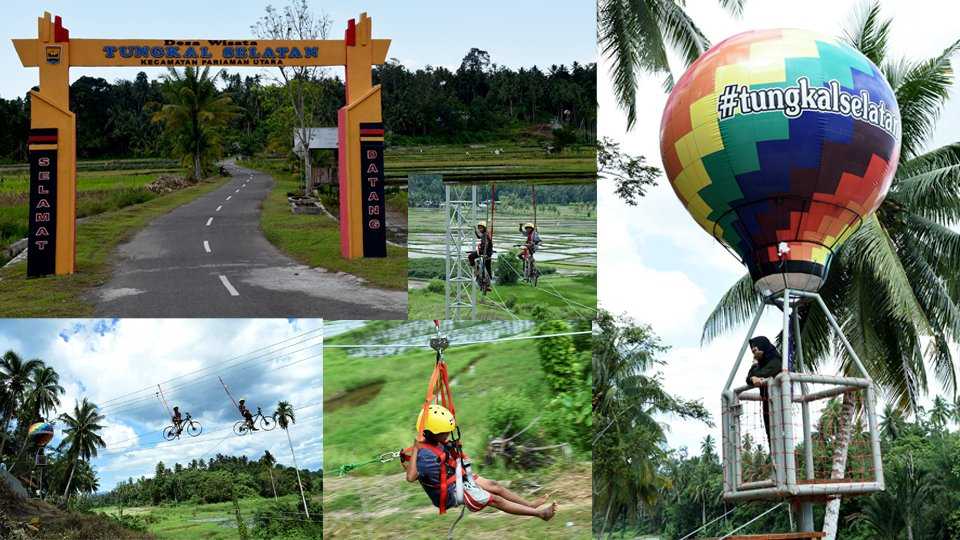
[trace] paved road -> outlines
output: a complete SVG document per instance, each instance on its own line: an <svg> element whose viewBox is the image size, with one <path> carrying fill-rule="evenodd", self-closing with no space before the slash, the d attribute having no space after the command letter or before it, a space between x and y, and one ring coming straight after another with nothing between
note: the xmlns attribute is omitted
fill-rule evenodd
<svg viewBox="0 0 960 540"><path fill-rule="evenodd" d="M227 168L234 177L226 185L155 220L118 249L112 279L94 293L98 316L115 317L278 317L307 316L348 319L389 319L406 318L406 291L391 291L370 286L350 275L309 268L285 256L267 241L259 228L260 206L273 184L273 177L228 163Z"/></svg>

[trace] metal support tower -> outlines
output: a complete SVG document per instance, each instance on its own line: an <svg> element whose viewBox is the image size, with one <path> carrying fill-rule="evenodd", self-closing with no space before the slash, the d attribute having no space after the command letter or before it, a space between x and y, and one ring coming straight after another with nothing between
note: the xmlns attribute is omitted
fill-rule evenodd
<svg viewBox="0 0 960 540"><path fill-rule="evenodd" d="M444 317L449 320L466 319L476 319L476 311L478 288L466 256L473 249L474 237L473 231L477 217L477 185L445 184L446 220L445 283L445 306Z"/></svg>
<svg viewBox="0 0 960 540"><path fill-rule="evenodd" d="M814 292L786 289L766 299L758 308L725 385L722 397L722 446L724 477L724 500L731 501L766 499L789 500L799 512L801 531L814 531L812 500L820 500L832 495L859 495L885 490L878 423L875 413L877 392L873 380L820 295ZM771 421L769 446L775 474L769 479L745 482L742 476L741 419L743 401L762 401L762 396L751 386L734 387L735 378L766 305L782 308L783 371L767 381ZM867 421L873 474L873 480L815 478L810 403L842 395L847 392L858 392L863 398L864 415ZM830 376L811 373L803 358L801 337L797 307L803 301L822 311L859 376ZM794 433L794 404L800 404L802 433ZM794 341L794 371L788 371L791 337ZM804 470L798 471L798 447L802 444ZM810 392L810 384L825 386L826 390Z"/></svg>

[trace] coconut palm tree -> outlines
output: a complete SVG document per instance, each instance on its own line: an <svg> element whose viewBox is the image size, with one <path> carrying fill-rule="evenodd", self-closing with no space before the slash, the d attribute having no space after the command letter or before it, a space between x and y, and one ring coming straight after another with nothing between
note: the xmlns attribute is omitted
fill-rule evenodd
<svg viewBox="0 0 960 540"><path fill-rule="evenodd" d="M203 178L203 166L219 155L220 151L217 129L236 115L230 95L218 91L214 83L216 76L209 77L209 66L202 69L187 66L182 74L174 68L170 68L165 76L162 91L165 103L153 118L154 122L161 122L171 135L175 145L174 149L183 159L185 164L189 163L192 167L192 178L197 179Z"/></svg>
<svg viewBox="0 0 960 540"><path fill-rule="evenodd" d="M97 456L99 448L103 448L107 445L98 433L104 428L99 423L105 419L98 411L97 406L84 398L82 402L76 403L73 414L64 413L59 418L66 426L63 432L65 436L58 447L62 450L66 446L66 454L71 463L71 470L63 493L64 498L68 498L74 474L79 460L86 461Z"/></svg>
<svg viewBox="0 0 960 540"><path fill-rule="evenodd" d="M894 405L887 403L884 408L879 427L882 435L889 440L894 440L899 437L905 427L905 420L902 413Z"/></svg>
<svg viewBox="0 0 960 540"><path fill-rule="evenodd" d="M39 359L24 360L11 349L0 358L0 380L6 388L5 403L2 424L0 428L0 461L2 459L8 436L9 425L15 414L23 404L25 393L31 382L31 376L35 369L43 365Z"/></svg>
<svg viewBox="0 0 960 540"><path fill-rule="evenodd" d="M308 520L310 519L309 510L307 504L293 445L290 437L289 428L291 424L295 423L295 417L294 410L290 404L286 401L280 401L273 415L278 424L286 433L296 473L298 484L300 490L306 516Z"/></svg>
<svg viewBox="0 0 960 540"><path fill-rule="evenodd" d="M623 516L645 504L653 504L663 489L669 486L670 480L658 467L667 458L663 449L666 425L656 419L661 415L672 415L685 419L694 419L710 423L710 415L699 402L678 399L665 392L658 374L649 373L663 362L656 357L665 350L648 327L639 325L627 318L616 318L601 310L596 317L593 350L593 424L595 428L593 480L593 513L594 531L598 537Z"/></svg>
<svg viewBox="0 0 960 540"><path fill-rule="evenodd" d="M265 450L264 454L259 461L266 467L270 477L273 491L276 502L278 499L273 471L276 461L275 457L267 450Z"/></svg>
<svg viewBox="0 0 960 540"><path fill-rule="evenodd" d="M901 161L887 196L875 214L865 217L862 226L836 252L827 281L820 293L874 379L900 411L917 410L919 396L928 390L927 362L932 366L933 375L949 393L956 390L955 363L948 344L960 338L960 235L949 227L960 219L960 142L934 149L927 149L954 80L950 59L960 48L960 41L952 43L939 55L922 61L894 58L888 53L891 19L883 19L878 2L864 8L842 38L879 66L895 92L902 119ZM747 274L726 292L704 325L704 341L742 325L761 302ZM842 351L845 371L850 369L850 360L821 312L801 307L799 311L805 358L812 370L829 358L833 348ZM829 502L824 527L829 539L835 535L840 499ZM852 420L855 405L849 394L844 394L843 415ZM845 456L849 438L837 445L837 456ZM842 474L844 460L834 460L834 469Z"/></svg>
<svg viewBox="0 0 960 540"><path fill-rule="evenodd" d="M681 60L686 67L710 47L710 42L684 10L686 0L600 0L597 5L598 41L604 55L611 60L614 88L617 98L622 108L626 110L628 130L636 122L636 105L637 77L643 72L665 76L664 87L670 89L673 85L673 79L668 62L667 53L671 50L680 56ZM741 13L745 0L719 0L720 5L737 16Z"/></svg>
<svg viewBox="0 0 960 540"><path fill-rule="evenodd" d="M933 406L930 411L929 415L929 419L935 431L942 433L945 426L950 422L951 416L951 408L949 403L939 395L934 398Z"/></svg>

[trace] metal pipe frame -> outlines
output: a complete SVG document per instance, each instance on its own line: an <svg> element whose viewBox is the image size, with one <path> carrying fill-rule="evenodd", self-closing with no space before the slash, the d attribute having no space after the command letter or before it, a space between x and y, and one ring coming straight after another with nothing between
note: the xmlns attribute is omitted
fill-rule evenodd
<svg viewBox="0 0 960 540"><path fill-rule="evenodd" d="M877 417L875 412L876 391L872 380L856 352L843 334L839 325L821 297L815 293L785 289L782 294L768 297L757 310L723 392L723 435L731 440L723 440L725 475L724 500L772 499L867 494L884 489L883 470ZM784 309L782 342L788 361L790 353L790 332L794 332L796 352L795 372L784 371L767 381L770 400L771 434L769 444L775 471L773 479L747 482L742 482L741 415L741 401L761 401L760 392L750 392L754 387L748 385L731 388L751 338L767 303ZM812 424L809 403L851 391L866 391L866 412L871 438L871 451L874 469L874 482L831 482L813 483L815 474L813 461ZM805 363L798 316L792 301L802 298L814 299L824 313L862 377L845 377L804 373ZM804 477L808 482L797 482L792 412L793 403L800 403L803 417ZM813 529L812 502L800 501L800 526L805 532ZM826 384L838 387L811 393L807 384ZM801 385L800 396L793 397L793 382Z"/></svg>

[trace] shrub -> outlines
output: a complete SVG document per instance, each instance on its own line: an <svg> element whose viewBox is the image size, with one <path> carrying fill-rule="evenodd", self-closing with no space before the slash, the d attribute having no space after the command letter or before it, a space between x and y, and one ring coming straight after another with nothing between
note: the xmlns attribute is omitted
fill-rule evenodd
<svg viewBox="0 0 960 540"><path fill-rule="evenodd" d="M558 393L576 389L580 380L581 367L578 361L578 356L571 336L559 336L537 340L537 344L541 367L544 371L548 382L553 390ZM538 334L557 334L569 332L571 328L567 321L557 320L550 320L538 324L536 328Z"/></svg>
<svg viewBox="0 0 960 540"><path fill-rule="evenodd" d="M443 280L436 278L431 279L426 288L428 292L440 294L445 294L445 283Z"/></svg>
<svg viewBox="0 0 960 540"><path fill-rule="evenodd" d="M511 249L505 252L500 252L496 260L496 264L494 268L494 274L496 279L496 283L502 285L512 284L517 283L518 275L522 275L522 270L518 256L519 251L516 249Z"/></svg>
<svg viewBox="0 0 960 540"><path fill-rule="evenodd" d="M532 418L533 406L528 398L518 395L505 395L493 401L486 414L488 438L499 437L505 434L509 435L526 427Z"/></svg>

